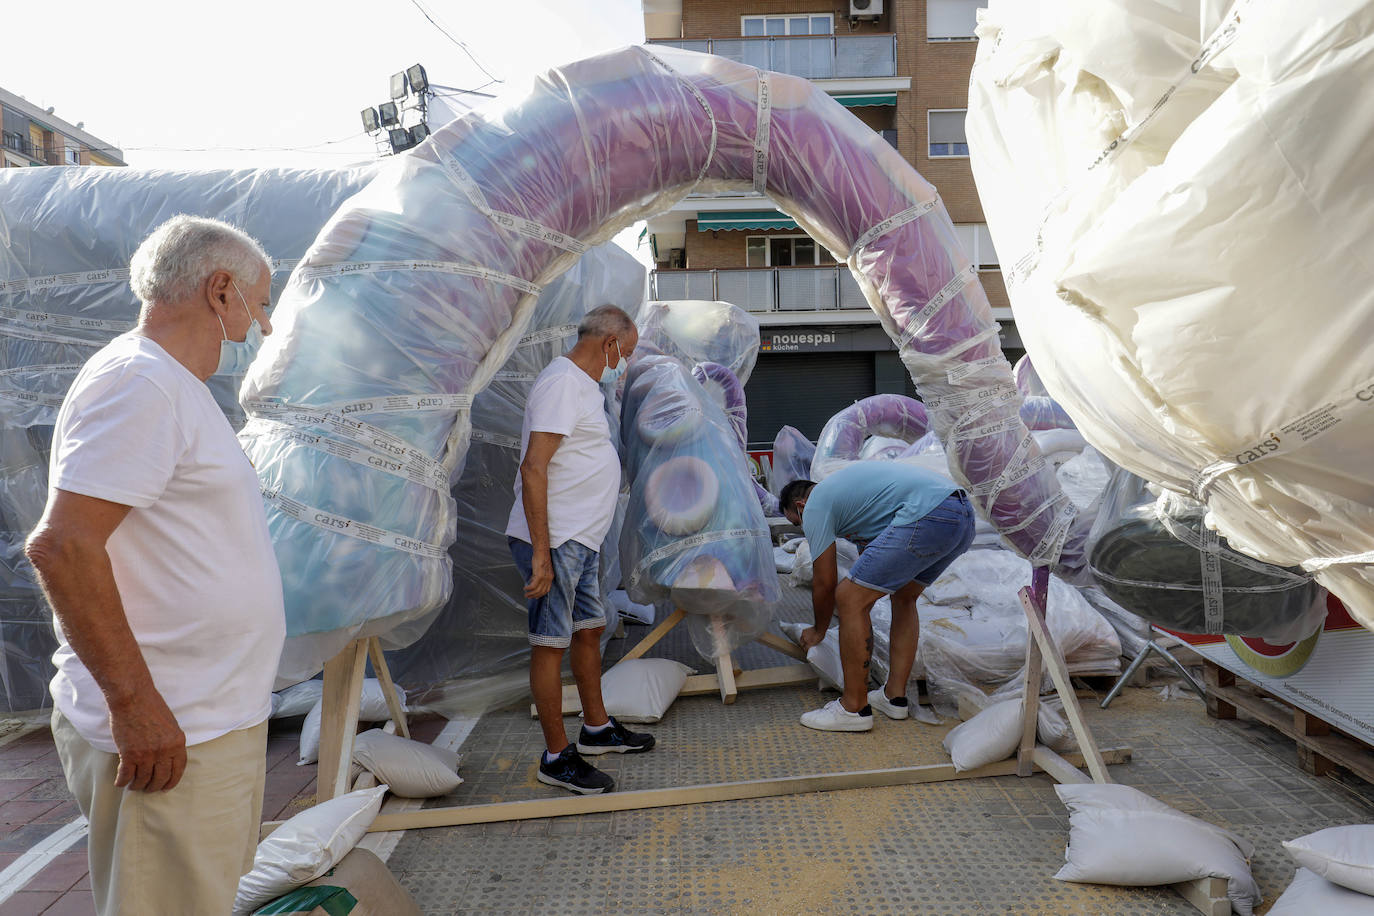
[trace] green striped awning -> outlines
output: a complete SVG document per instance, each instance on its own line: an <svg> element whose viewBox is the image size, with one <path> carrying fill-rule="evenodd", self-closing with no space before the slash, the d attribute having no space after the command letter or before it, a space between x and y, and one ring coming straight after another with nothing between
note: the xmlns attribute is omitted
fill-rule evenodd
<svg viewBox="0 0 1374 916"><path fill-rule="evenodd" d="M896 92L892 93L878 93L842 95L833 96L843 106L850 108L872 106L896 106Z"/></svg>
<svg viewBox="0 0 1374 916"><path fill-rule="evenodd" d="M749 211L700 211L697 216L698 224L698 231L733 230L796 229L797 225L793 219L776 210L753 210Z"/></svg>

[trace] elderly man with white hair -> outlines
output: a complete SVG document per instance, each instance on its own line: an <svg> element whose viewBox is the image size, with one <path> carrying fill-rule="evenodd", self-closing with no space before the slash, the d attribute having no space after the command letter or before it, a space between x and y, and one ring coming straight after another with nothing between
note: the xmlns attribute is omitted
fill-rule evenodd
<svg viewBox="0 0 1374 916"><path fill-rule="evenodd" d="M88 857L96 906L100 914L225 914L231 910L238 880L253 862L262 800L270 693L285 635L282 589L256 476L205 383L215 373L243 373L270 325L270 261L256 241L227 223L182 215L159 226L130 260L131 287L142 303L138 325L97 352L79 372L59 412L52 446L49 495L44 515L25 546L55 615L59 645L54 658L52 731L69 786L90 824Z"/></svg>

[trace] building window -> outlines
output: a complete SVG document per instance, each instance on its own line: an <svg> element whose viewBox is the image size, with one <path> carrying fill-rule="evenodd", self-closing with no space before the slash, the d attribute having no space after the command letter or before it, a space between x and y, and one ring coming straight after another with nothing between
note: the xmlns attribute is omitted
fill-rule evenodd
<svg viewBox="0 0 1374 916"><path fill-rule="evenodd" d="M927 0L927 35L929 41L963 41L976 40L975 30L977 9L987 6L987 0Z"/></svg>
<svg viewBox="0 0 1374 916"><path fill-rule="evenodd" d="M80 165L79 149L76 145L66 145L64 153L66 163L72 165ZM73 141L67 141L71 144Z"/></svg>
<svg viewBox="0 0 1374 916"><path fill-rule="evenodd" d="M999 268L1000 263L985 222L975 224L955 224L957 238L974 265L979 271L994 270Z"/></svg>
<svg viewBox="0 0 1374 916"><path fill-rule="evenodd" d="M948 110L928 110L929 158L968 157L969 153L965 127L966 109L952 109Z"/></svg>
<svg viewBox="0 0 1374 916"><path fill-rule="evenodd" d="M741 17L741 36L748 37L803 35L833 35L833 14L795 14L782 16L749 15Z"/></svg>
<svg viewBox="0 0 1374 916"><path fill-rule="evenodd" d="M750 236L746 238L746 263L748 267L778 267L832 265L836 263L830 252L807 235L790 236Z"/></svg>

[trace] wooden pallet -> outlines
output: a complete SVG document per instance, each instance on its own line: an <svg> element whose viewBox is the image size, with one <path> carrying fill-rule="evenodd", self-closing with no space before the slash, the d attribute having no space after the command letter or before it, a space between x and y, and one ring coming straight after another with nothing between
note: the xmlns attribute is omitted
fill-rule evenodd
<svg viewBox="0 0 1374 916"><path fill-rule="evenodd" d="M1298 763L1301 769L1312 775L1323 775L1335 767L1341 767L1369 782L1374 783L1374 754L1368 745L1337 731L1330 724L1242 679L1238 683L1237 674L1204 657L1204 677L1207 694L1206 704L1208 715L1218 719L1235 719L1239 711L1293 739L1296 745Z"/></svg>

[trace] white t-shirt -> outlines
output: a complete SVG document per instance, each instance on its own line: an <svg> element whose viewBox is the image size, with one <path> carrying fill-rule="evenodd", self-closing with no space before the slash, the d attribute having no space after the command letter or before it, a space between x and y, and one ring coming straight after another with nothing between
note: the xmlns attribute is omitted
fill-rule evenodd
<svg viewBox="0 0 1374 916"><path fill-rule="evenodd" d="M50 487L134 507L106 542L114 577L131 628L157 688L185 733L189 746L262 722L270 713L271 690L285 636L284 605L279 571L270 538L256 474L206 385L154 341L125 333L98 352L81 369L58 414L50 463ZM115 753L105 697L54 621L60 645L52 658L58 670L50 685L55 705L93 747Z"/></svg>
<svg viewBox="0 0 1374 916"><path fill-rule="evenodd" d="M550 462L548 470L548 509L550 548L556 548L571 539L598 552L612 523L620 481L620 461L609 435L601 387L584 371L565 356L555 358L538 376L529 394L522 430L521 461L527 450L531 432L555 433L564 436ZM506 534L532 544L523 505L521 476L517 473L514 486L514 499Z"/></svg>

